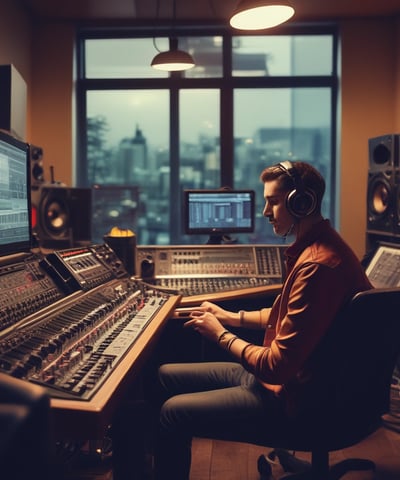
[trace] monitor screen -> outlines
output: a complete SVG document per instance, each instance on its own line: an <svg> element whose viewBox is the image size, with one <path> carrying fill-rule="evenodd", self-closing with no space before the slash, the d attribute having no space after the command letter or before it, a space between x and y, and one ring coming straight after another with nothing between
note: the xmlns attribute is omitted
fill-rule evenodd
<svg viewBox="0 0 400 480"><path fill-rule="evenodd" d="M197 234L220 235L234 233L250 233L254 231L254 221L255 193L251 190L184 190L184 226L186 234Z"/></svg>
<svg viewBox="0 0 400 480"><path fill-rule="evenodd" d="M30 184L29 151L28 144L20 141L0 131L0 257L6 255L24 252L29 252L31 245L31 199Z"/></svg>
<svg viewBox="0 0 400 480"><path fill-rule="evenodd" d="M400 245L392 246L381 244L383 245L379 245L373 257L366 270L366 274L372 284L376 288L383 288L400 287Z"/></svg>

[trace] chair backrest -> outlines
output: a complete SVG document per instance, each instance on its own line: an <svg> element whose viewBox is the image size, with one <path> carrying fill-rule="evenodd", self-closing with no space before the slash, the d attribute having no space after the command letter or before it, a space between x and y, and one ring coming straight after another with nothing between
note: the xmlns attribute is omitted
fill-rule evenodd
<svg viewBox="0 0 400 480"><path fill-rule="evenodd" d="M43 480L54 478L52 470L52 450L50 400L45 390L41 387L13 377L0 373L0 472L10 480L21 480L39 478Z"/></svg>
<svg viewBox="0 0 400 480"><path fill-rule="evenodd" d="M347 349L351 351L351 364L344 362L342 369L344 384L350 393L357 397L357 403L362 401L372 409L376 408L376 413L380 415L388 411L390 404L390 392L393 373L400 351L400 288L391 288L389 289L375 289L357 294L352 300L348 308L345 326L349 328Z"/></svg>
<svg viewBox="0 0 400 480"><path fill-rule="evenodd" d="M394 369L400 353L400 288L374 289L356 294L345 308L327 335L320 348L324 350L322 368L325 372L320 393L326 408L323 414L324 421L329 423L331 431L337 431L339 439L345 429L349 432L349 440L353 431L355 438L362 436L375 425L379 423L383 414L389 411L391 387Z"/></svg>
<svg viewBox="0 0 400 480"><path fill-rule="evenodd" d="M317 366L311 373L307 381L305 400L301 406L302 410L293 418L282 418L278 429L265 428L260 434L259 444L299 451L332 450L340 449L353 445L378 428L383 414L389 411L391 387L394 369L400 353L400 288L376 289L356 294L340 313L313 355L318 359Z"/></svg>

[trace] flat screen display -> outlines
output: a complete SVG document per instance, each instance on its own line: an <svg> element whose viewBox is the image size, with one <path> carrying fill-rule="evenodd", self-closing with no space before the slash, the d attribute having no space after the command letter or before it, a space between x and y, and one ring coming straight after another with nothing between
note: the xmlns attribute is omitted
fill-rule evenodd
<svg viewBox="0 0 400 480"><path fill-rule="evenodd" d="M250 233L254 231L254 221L255 193L251 190L184 190L184 229L187 234L197 234L220 235L234 233Z"/></svg>
<svg viewBox="0 0 400 480"><path fill-rule="evenodd" d="M385 288L400 287L400 245L396 246L380 245L377 249L373 257L366 270L366 274L375 288Z"/></svg>
<svg viewBox="0 0 400 480"><path fill-rule="evenodd" d="M0 131L0 256L24 252L29 252L31 245L31 201L30 182L29 151L28 144L20 141Z"/></svg>

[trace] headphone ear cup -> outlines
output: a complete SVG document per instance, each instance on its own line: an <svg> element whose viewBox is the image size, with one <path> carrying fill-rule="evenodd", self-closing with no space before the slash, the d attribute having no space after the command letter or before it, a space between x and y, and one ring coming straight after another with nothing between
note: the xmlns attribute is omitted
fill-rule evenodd
<svg viewBox="0 0 400 480"><path fill-rule="evenodd" d="M287 208L290 214L297 218L305 217L313 213L315 209L316 205L316 196L314 192L310 190L306 190L299 193L295 188L287 195L286 202Z"/></svg>

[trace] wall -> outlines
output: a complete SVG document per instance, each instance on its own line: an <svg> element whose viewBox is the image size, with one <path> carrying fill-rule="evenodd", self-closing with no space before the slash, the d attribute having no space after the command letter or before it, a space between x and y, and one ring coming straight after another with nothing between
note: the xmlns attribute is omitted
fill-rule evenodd
<svg viewBox="0 0 400 480"><path fill-rule="evenodd" d="M31 139L32 143L41 146L44 152L43 162L45 167L45 181L51 181L50 166L54 166L54 180L64 183L68 186L74 186L73 165L74 160L73 149L73 96L74 82L73 69L74 63L73 59L75 30L72 25L65 23L58 23L44 24L40 23L34 23L34 34L32 44L33 63L32 76L32 118Z"/></svg>
<svg viewBox="0 0 400 480"><path fill-rule="evenodd" d="M342 99L341 132L341 146L339 151L340 175L340 217L339 230L360 257L364 254L366 224L368 156L368 139L383 134L400 133L399 97L400 93L400 35L400 20L350 20L342 23L341 27L342 47L342 69L341 92Z"/></svg>
<svg viewBox="0 0 400 480"><path fill-rule="evenodd" d="M338 150L340 195L339 208L339 230L361 259L364 253L366 221L366 198L368 163L367 139L382 134L400 132L400 20L387 19L345 20L341 25L342 44L341 117L341 142ZM73 51L74 31L73 25L60 23L32 23L31 52L26 18L14 5L12 0L3 0L6 14L0 16L0 62L5 63L14 63L28 82L28 141L43 147L46 180L50 180L49 171L50 164L55 166L55 179L74 186L73 156L73 102L74 84Z"/></svg>

